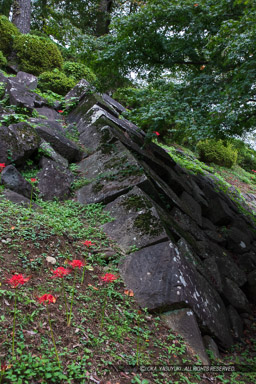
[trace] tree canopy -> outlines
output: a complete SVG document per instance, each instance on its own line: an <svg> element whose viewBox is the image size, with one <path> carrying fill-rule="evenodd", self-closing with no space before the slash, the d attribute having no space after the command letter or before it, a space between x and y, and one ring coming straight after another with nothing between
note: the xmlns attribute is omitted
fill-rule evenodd
<svg viewBox="0 0 256 384"><path fill-rule="evenodd" d="M202 0L198 2L171 0L78 0L72 3L65 0L32 0L32 17L31 26L34 33L46 34L57 40L62 47L67 58L79 61L92 67L100 80L101 89L116 91L117 87L129 86L129 90L120 90L116 93L127 106L133 106L130 117L143 128L151 130L161 130L163 134L183 134L195 139L210 137L218 137L223 138L241 134L255 129L256 115L255 109L256 97L255 71L256 65L256 0ZM0 0L0 13L9 14L12 1L8 0ZM140 81L133 86L130 77L132 71Z"/></svg>
<svg viewBox="0 0 256 384"><path fill-rule="evenodd" d="M220 1L204 0L199 3L188 1L151 0L138 9L136 13L121 17L112 25L112 37L100 59L102 65L116 65L125 76L132 70L150 83L146 91L130 93L130 102L141 94L148 97L147 102L142 102L132 114L137 122L154 122L154 129L160 129L169 124L169 129L180 129L197 138L216 136L223 137L242 133L255 128L255 117L256 87L255 80L256 16L255 1Z"/></svg>

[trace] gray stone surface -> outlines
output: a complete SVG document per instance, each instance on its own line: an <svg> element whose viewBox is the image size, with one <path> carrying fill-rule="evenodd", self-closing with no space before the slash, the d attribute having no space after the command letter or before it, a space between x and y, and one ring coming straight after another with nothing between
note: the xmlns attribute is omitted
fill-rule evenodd
<svg viewBox="0 0 256 384"><path fill-rule="evenodd" d="M126 252L130 251L131 247L134 246L139 249L159 242L168 240L168 237L157 213L151 202L143 192L139 188L135 187L126 194L119 197L105 207L105 210L109 212L111 217L115 219L114 221L107 223L102 226L103 231L111 238L119 243L119 246Z"/></svg>
<svg viewBox="0 0 256 384"><path fill-rule="evenodd" d="M193 356L197 355L201 361L202 365L210 365L209 361L203 342L200 330L199 329L195 315L191 309L182 309L164 313L161 317L162 321L167 325L167 327L178 333L179 335L183 337L187 345L188 349Z"/></svg>
<svg viewBox="0 0 256 384"><path fill-rule="evenodd" d="M49 160L45 160L43 166L42 170L39 172L38 177L39 180L38 187L40 194L44 200L52 200L57 197L59 200L63 200L67 199L70 195L71 189L71 184L73 180L71 173L65 169L59 166L56 162Z"/></svg>
<svg viewBox="0 0 256 384"><path fill-rule="evenodd" d="M46 105L47 101L35 93L28 91L28 89L13 78L9 78L7 84L6 92L9 97L9 101L11 105L14 105L19 107L26 108L30 111L32 112L34 108L34 107Z"/></svg>
<svg viewBox="0 0 256 384"><path fill-rule="evenodd" d="M207 218L211 220L214 224L221 226L231 224L235 217L234 213L223 199L218 196L219 197L213 198L215 199L210 200L207 214Z"/></svg>
<svg viewBox="0 0 256 384"><path fill-rule="evenodd" d="M141 307L145 307L150 311L156 312L169 310L179 308L183 306L190 307L194 312L199 320L201 325L204 329L208 329L219 341L223 345L230 346L233 341L230 332L228 317L225 307L220 297L207 280L200 275L192 265L187 262L183 256L172 243L164 242L143 249L127 256L120 264L120 269L121 275L128 289L132 289L135 297Z"/></svg>
<svg viewBox="0 0 256 384"><path fill-rule="evenodd" d="M59 164L63 167L66 168L68 168L69 162L68 164L68 160L67 160L59 154L52 148L50 144L43 140L40 145L39 148L45 157L47 157Z"/></svg>
<svg viewBox="0 0 256 384"><path fill-rule="evenodd" d="M46 142L50 143L54 150L70 162L72 162L79 161L82 157L82 153L78 146L68 139L63 135L55 131L49 127L43 126L37 126L35 129L39 136L45 140Z"/></svg>
<svg viewBox="0 0 256 384"><path fill-rule="evenodd" d="M248 285L247 290L248 288L248 294L252 302L254 302L256 305L256 270L253 270L248 276Z"/></svg>
<svg viewBox="0 0 256 384"><path fill-rule="evenodd" d="M243 333L243 322L241 318L235 308L231 305L229 305L227 309L229 316L231 325L233 332L234 338L239 340L244 336Z"/></svg>
<svg viewBox="0 0 256 384"><path fill-rule="evenodd" d="M16 165L23 165L25 160L35 153L38 148L40 143L40 139L34 129L25 122L11 125L8 127L0 127L0 163L4 162L7 164L14 161Z"/></svg>
<svg viewBox="0 0 256 384"><path fill-rule="evenodd" d="M68 92L65 97L66 104L68 107L69 103L70 102L71 102L75 99L81 100L86 94L86 93L92 89L91 85L84 79L82 79L77 83L75 87Z"/></svg>
<svg viewBox="0 0 256 384"><path fill-rule="evenodd" d="M203 338L203 341L206 349L209 350L215 360L220 359L220 355L217 344L215 342L209 335L205 335Z"/></svg>
<svg viewBox="0 0 256 384"><path fill-rule="evenodd" d="M36 108L36 110L39 114L40 115L44 116L48 119L46 120L58 120L62 121L63 119L61 115L62 114L60 114L52 108L46 107L39 107L41 108Z"/></svg>
<svg viewBox="0 0 256 384"><path fill-rule="evenodd" d="M22 195L8 189L5 189L3 192L3 196L8 200L13 202L14 203L23 205L27 207L30 207L30 199ZM34 202L31 202L31 206L34 209L38 207Z"/></svg>
<svg viewBox="0 0 256 384"><path fill-rule="evenodd" d="M147 182L147 179L140 166L133 156L125 148L120 142L114 142L105 154L105 148L100 151L98 151L84 159L79 165L80 170L82 175L92 181L90 184L86 185L77 191L77 198L80 203L85 204L102 202L106 204L112 201L121 195L128 192L133 186L142 184Z"/></svg>
<svg viewBox="0 0 256 384"><path fill-rule="evenodd" d="M28 198L30 198L31 197L32 187L30 183L24 179L18 170L12 165L9 165L5 167L1 173L1 184L2 184L7 188L11 190Z"/></svg>
<svg viewBox="0 0 256 384"><path fill-rule="evenodd" d="M224 278L223 288L223 292L228 301L234 306L237 310L245 312L251 312L249 302L245 294L239 287L235 282L228 278Z"/></svg>
<svg viewBox="0 0 256 384"><path fill-rule="evenodd" d="M31 74L29 74L25 72L19 71L21 72L18 72L16 77L15 78L16 81L22 85L26 87L30 90L33 90L37 88L37 82L38 84L37 77Z"/></svg>

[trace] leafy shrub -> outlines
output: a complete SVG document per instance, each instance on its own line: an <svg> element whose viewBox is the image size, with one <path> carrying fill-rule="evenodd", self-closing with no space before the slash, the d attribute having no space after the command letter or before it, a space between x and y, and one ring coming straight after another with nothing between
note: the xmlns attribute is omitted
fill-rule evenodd
<svg viewBox="0 0 256 384"><path fill-rule="evenodd" d="M253 150L249 148L242 148L244 149L240 149L238 155L238 159L237 161L240 166L247 171L255 170L256 168L256 152Z"/></svg>
<svg viewBox="0 0 256 384"><path fill-rule="evenodd" d="M38 78L38 86L42 91L46 91L50 90L59 94L60 95L64 95L71 89L75 86L76 82L73 78L69 77L67 77L64 73L59 71L60 70L55 70L52 72L45 72L41 74Z"/></svg>
<svg viewBox="0 0 256 384"><path fill-rule="evenodd" d="M56 44L50 41L49 39L32 35L22 35L15 37L13 46L18 58L21 70L37 75L55 68L61 68L63 60L60 52Z"/></svg>
<svg viewBox="0 0 256 384"><path fill-rule="evenodd" d="M224 144L222 140L217 141L213 139L201 141L197 144L197 149L199 153L200 160L204 162L211 163L211 162L221 166L224 166L230 168L236 163L237 159L237 151L231 143Z"/></svg>
<svg viewBox="0 0 256 384"><path fill-rule="evenodd" d="M3 54L1 50L0 52L0 68L2 68L6 66L7 64L7 60Z"/></svg>
<svg viewBox="0 0 256 384"><path fill-rule="evenodd" d="M96 77L95 75L90 68L83 64L69 61L63 63L63 70L66 75L73 78L77 81L84 79L91 83L96 81Z"/></svg>
<svg viewBox="0 0 256 384"><path fill-rule="evenodd" d="M13 39L14 37L19 35L20 33L16 26L15 26L10 22L6 16L1 15L0 18L0 50L5 54L7 54L11 52L13 43Z"/></svg>
<svg viewBox="0 0 256 384"><path fill-rule="evenodd" d="M0 100L4 97L5 93L5 84L0 82Z"/></svg>

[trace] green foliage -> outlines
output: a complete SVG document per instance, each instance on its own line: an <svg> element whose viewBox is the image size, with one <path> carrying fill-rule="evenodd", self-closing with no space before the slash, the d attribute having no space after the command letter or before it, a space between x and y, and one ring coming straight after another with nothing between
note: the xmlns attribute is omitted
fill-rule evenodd
<svg viewBox="0 0 256 384"><path fill-rule="evenodd" d="M159 113L153 100L140 109L140 120L152 114L154 121L158 119L156 126L163 126L163 123L173 119L176 129L184 132L195 141L208 138L228 138L234 135L240 135L254 128L256 124L255 106L256 94L255 80L256 40L256 13L255 0L247 1L218 1L206 0L195 4L188 0L182 2L165 0L152 0L146 2L134 13L116 18L112 26L111 36L101 38L106 44L102 44L102 50L99 54L97 65L110 71L114 68L127 77L132 70L145 81L150 82L161 77L164 83L171 85L168 92L159 83L159 87L154 86L163 101Z"/></svg>
<svg viewBox="0 0 256 384"><path fill-rule="evenodd" d="M0 82L0 100L4 97L5 91L5 84Z"/></svg>
<svg viewBox="0 0 256 384"><path fill-rule="evenodd" d="M54 106L56 102L63 103L64 103L64 97L52 91L48 90L45 92L43 92L38 88L33 91L36 93L40 96L46 99L49 104L49 105Z"/></svg>
<svg viewBox="0 0 256 384"><path fill-rule="evenodd" d="M246 150L242 151L239 151L238 160L238 164L247 171L255 170L256 168L256 156L255 151L251 150Z"/></svg>
<svg viewBox="0 0 256 384"><path fill-rule="evenodd" d="M18 36L14 40L14 44L13 46L18 58L21 70L37 75L55 68L61 68L63 60L60 52L56 44L51 41L51 40L44 38L27 34Z"/></svg>
<svg viewBox="0 0 256 384"><path fill-rule="evenodd" d="M76 62L66 61L68 62L64 62L63 66L63 70L66 75L66 76L74 78L74 80L78 81L82 79L84 79L91 83L92 83L96 81L96 77L95 75L90 68L83 64Z"/></svg>
<svg viewBox="0 0 256 384"><path fill-rule="evenodd" d="M0 49L4 54L8 54L11 52L13 43L13 38L19 35L20 33L18 29L10 22L6 16L1 15L0 18L0 37L1 35L0 42Z"/></svg>
<svg viewBox="0 0 256 384"><path fill-rule="evenodd" d="M213 139L208 139L210 140L200 141L197 145L197 149L199 153L200 160L209 163L213 163L230 168L236 163L237 159L237 152L231 143L224 144L222 140L217 141Z"/></svg>
<svg viewBox="0 0 256 384"><path fill-rule="evenodd" d="M55 70L51 72L45 72L41 74L38 78L38 87L43 91L53 91L59 94L60 95L64 95L75 86L76 82L72 77L67 77L64 73L59 71L60 70Z"/></svg>
<svg viewBox="0 0 256 384"><path fill-rule="evenodd" d="M2 68L6 66L7 64L7 60L3 54L1 50L0 52L0 68Z"/></svg>

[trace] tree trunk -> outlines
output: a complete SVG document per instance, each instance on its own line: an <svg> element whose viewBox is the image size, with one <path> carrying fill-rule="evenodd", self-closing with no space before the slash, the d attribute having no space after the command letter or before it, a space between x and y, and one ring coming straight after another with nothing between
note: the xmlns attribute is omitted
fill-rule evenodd
<svg viewBox="0 0 256 384"><path fill-rule="evenodd" d="M97 15L96 27L96 31L95 32L96 36L101 36L109 33L109 26L111 18L111 13L113 2L113 0L100 0L99 3Z"/></svg>
<svg viewBox="0 0 256 384"><path fill-rule="evenodd" d="M22 34L26 34L30 32L31 11L31 0L14 0L13 3L13 12L12 21L15 26L19 29Z"/></svg>

